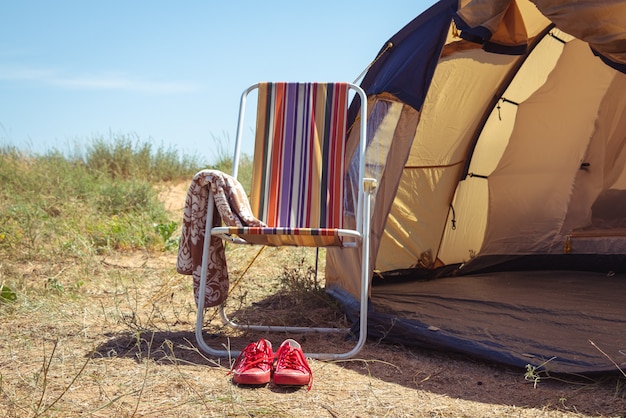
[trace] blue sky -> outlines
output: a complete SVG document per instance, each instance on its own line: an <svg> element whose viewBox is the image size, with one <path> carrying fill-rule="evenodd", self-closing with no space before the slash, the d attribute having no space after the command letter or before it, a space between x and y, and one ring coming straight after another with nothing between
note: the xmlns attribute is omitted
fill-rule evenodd
<svg viewBox="0 0 626 418"><path fill-rule="evenodd" d="M216 1L106 0L22 0L1 2L0 7L0 146L10 145L33 153L43 153L51 149L70 152L96 138L108 139L124 136L198 157L207 162L233 147L240 95L244 88L258 81L353 81L370 62L387 39L434 2L434 0L358 1L319 0L311 3L287 1ZM244 143L244 150L250 152L250 143Z"/></svg>

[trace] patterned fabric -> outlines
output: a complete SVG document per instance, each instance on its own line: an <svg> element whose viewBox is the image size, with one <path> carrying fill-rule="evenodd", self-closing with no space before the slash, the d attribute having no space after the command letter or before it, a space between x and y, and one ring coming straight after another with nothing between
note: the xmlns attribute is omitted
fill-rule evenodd
<svg viewBox="0 0 626 418"><path fill-rule="evenodd" d="M246 226L261 227L266 226L253 216L244 189L237 180L226 174L216 170L203 170L195 175L187 193L184 210L182 232L177 261L177 272L181 274L192 275L195 299L197 304L200 284L203 248L205 233L209 186L214 196L215 207L212 224L218 227L223 221L227 226L240 227ZM207 278L205 290L205 307L216 306L222 303L227 297L229 288L228 274L222 239L212 236L210 242Z"/></svg>
<svg viewBox="0 0 626 418"><path fill-rule="evenodd" d="M343 220L343 180L345 153L345 141L348 95L348 84L341 83L260 83L258 91L258 102L253 182L251 196L251 205L255 213L270 226L278 226L312 228L341 228Z"/></svg>

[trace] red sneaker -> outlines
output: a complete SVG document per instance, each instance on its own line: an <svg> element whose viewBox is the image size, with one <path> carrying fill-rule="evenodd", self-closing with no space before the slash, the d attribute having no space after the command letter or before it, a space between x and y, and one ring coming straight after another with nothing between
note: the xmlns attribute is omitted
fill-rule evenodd
<svg viewBox="0 0 626 418"><path fill-rule="evenodd" d="M292 339L287 339L280 346L276 354L277 360L274 372L274 383L278 385L290 385L301 386L308 385L309 391L312 384L312 372L310 368L299 343Z"/></svg>
<svg viewBox="0 0 626 418"><path fill-rule="evenodd" d="M270 381L274 355L273 357L271 342L265 339L261 339L247 345L242 351L235 362L229 374L233 372L233 382L244 385L263 385Z"/></svg>

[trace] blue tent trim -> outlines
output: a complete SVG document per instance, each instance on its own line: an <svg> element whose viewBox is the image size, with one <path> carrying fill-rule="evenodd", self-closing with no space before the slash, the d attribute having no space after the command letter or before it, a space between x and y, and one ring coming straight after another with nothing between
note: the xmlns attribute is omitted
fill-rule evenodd
<svg viewBox="0 0 626 418"><path fill-rule="evenodd" d="M487 52L510 55L524 55L527 51L527 44L513 45L504 45L492 42L490 40L492 36L492 32L485 27L479 26L472 28L457 14L454 15L454 21L458 29L461 31L459 37L468 41L482 45L483 49Z"/></svg>
<svg viewBox="0 0 626 418"><path fill-rule="evenodd" d="M379 60L370 68L361 85L368 95L373 95L388 92L419 111L423 104L448 33L450 25L457 9L458 1L454 0L444 0L435 4L408 24L389 40L381 50L381 54L389 42L393 45L388 51L384 52Z"/></svg>

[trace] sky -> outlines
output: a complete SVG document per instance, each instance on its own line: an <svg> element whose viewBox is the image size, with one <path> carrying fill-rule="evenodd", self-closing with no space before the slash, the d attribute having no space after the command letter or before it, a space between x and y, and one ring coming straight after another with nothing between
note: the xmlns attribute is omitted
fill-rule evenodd
<svg viewBox="0 0 626 418"><path fill-rule="evenodd" d="M149 0L21 0L0 2L0 146L12 146L31 153L43 154L51 150L72 153L97 139L112 141L119 137L188 155L209 163L231 153L234 143L241 93L248 86L259 81L354 81L374 58L387 40L436 0L397 0L392 2L364 0L318 0L314 3L283 1ZM251 154L252 139L246 138L242 151ZM252 132L253 117L249 117L243 131Z"/></svg>

